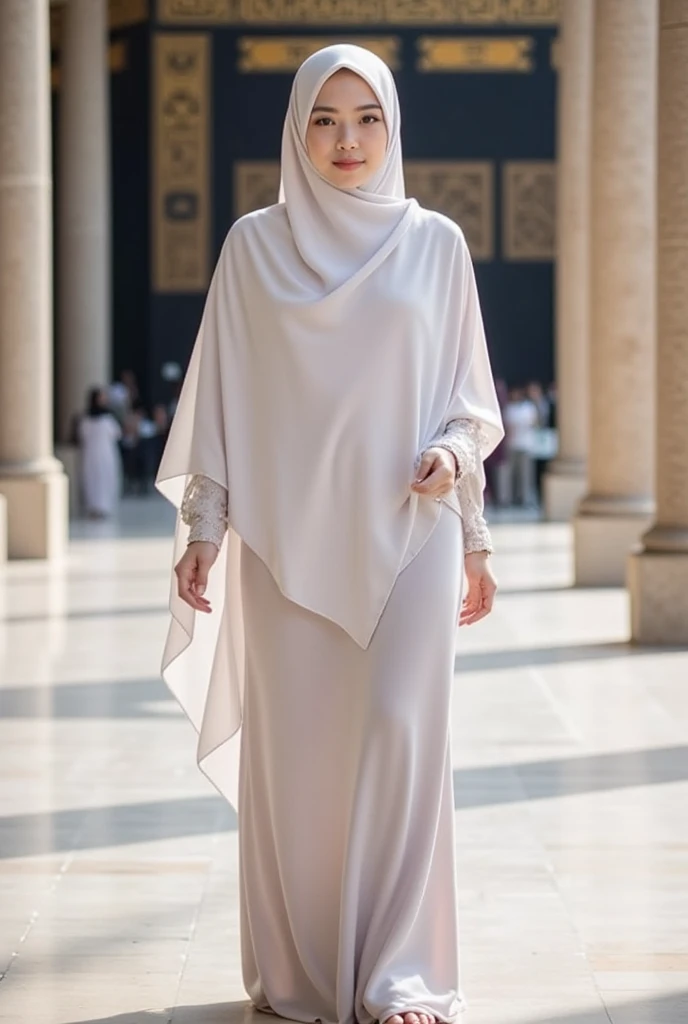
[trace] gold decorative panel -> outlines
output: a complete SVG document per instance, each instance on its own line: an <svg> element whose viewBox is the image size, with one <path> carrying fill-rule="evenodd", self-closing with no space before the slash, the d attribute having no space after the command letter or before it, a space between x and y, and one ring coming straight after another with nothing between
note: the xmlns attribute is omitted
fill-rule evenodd
<svg viewBox="0 0 688 1024"><path fill-rule="evenodd" d="M175 34L155 34L153 60L153 287L158 292L204 291L209 281L209 212L210 40L206 34Z"/></svg>
<svg viewBox="0 0 688 1024"><path fill-rule="evenodd" d="M463 230L473 258L477 260L489 260L493 258L494 215L493 208L494 186L493 165L489 162L445 161L430 161L410 160L405 162L406 193L416 198L422 206L439 211L458 223Z"/></svg>
<svg viewBox="0 0 688 1024"><path fill-rule="evenodd" d="M280 166L279 161L264 161L237 161L234 166L234 215L235 219L253 211L277 203L280 177Z"/></svg>
<svg viewBox="0 0 688 1024"><path fill-rule="evenodd" d="M150 13L149 6L149 0L109 0L108 4L109 16L109 25L111 29L116 29L147 21Z"/></svg>
<svg viewBox="0 0 688 1024"><path fill-rule="evenodd" d="M494 214L493 209L494 184L492 163L486 162L445 161L422 161L410 160L405 163L405 176L408 195L413 196L425 207L438 210L457 222L464 232L474 260L488 260L493 257ZM277 202L279 185L279 161L238 161L234 168L234 214L236 218Z"/></svg>
<svg viewBox="0 0 688 1024"><path fill-rule="evenodd" d="M505 163L503 170L503 254L505 259L512 260L546 261L555 259L555 224L556 164L551 161L526 162L515 161Z"/></svg>
<svg viewBox="0 0 688 1024"><path fill-rule="evenodd" d="M242 72L256 72L267 73L296 71L302 62L313 53L322 48L338 42L353 42L372 51L382 58L393 70L398 70L400 63L401 41L399 37L390 36L342 38L330 38L309 36L263 37L244 36L239 38L239 52L238 69Z"/></svg>
<svg viewBox="0 0 688 1024"><path fill-rule="evenodd" d="M561 0L158 0L157 17L161 23L195 25L267 24L342 25L385 24L414 25L434 24L551 26L559 23Z"/></svg>
<svg viewBox="0 0 688 1024"><path fill-rule="evenodd" d="M528 36L494 37L487 36L439 37L421 36L417 41L419 54L416 65L418 71L431 72L530 72L534 67L534 39Z"/></svg>

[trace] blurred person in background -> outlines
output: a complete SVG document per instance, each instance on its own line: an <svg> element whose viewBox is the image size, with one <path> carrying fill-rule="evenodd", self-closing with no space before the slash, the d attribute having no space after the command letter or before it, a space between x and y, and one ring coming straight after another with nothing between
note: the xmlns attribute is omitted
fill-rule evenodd
<svg viewBox="0 0 688 1024"><path fill-rule="evenodd" d="M535 431L538 425L538 409L523 388L513 388L504 412L504 423L506 431L507 454L507 491L509 504L530 507L536 505L535 480L535 470L533 452L535 441Z"/></svg>
<svg viewBox="0 0 688 1024"><path fill-rule="evenodd" d="M549 419L550 404L542 386L538 381L531 381L526 388L526 397L535 405L538 415L538 426L547 426Z"/></svg>
<svg viewBox="0 0 688 1024"><path fill-rule="evenodd" d="M152 420L155 426L156 432L153 439L153 453L154 473L158 473L157 472L168 435L171 418L165 403L159 403L153 409Z"/></svg>
<svg viewBox="0 0 688 1024"><path fill-rule="evenodd" d="M549 404L549 420L547 425L553 430L557 430L557 409L558 395L556 382L551 382L547 389L547 396Z"/></svg>
<svg viewBox="0 0 688 1024"><path fill-rule="evenodd" d="M532 455L533 453L535 489L538 504L542 504L543 492L543 478L550 461L556 454L556 436L552 428L552 401L539 382L531 382L527 388L527 397L533 404L537 411L537 421L533 434Z"/></svg>
<svg viewBox="0 0 688 1024"><path fill-rule="evenodd" d="M88 518L101 519L111 517L116 510L120 487L120 458L118 444L121 437L121 428L109 408L107 391L103 388L93 387L89 394L87 410L78 423L78 439L81 450L81 481L83 505Z"/></svg>
<svg viewBox="0 0 688 1024"><path fill-rule="evenodd" d="M139 397L139 390L136 377L133 371L125 369L120 374L118 378L109 386L109 401L112 412L116 417L123 427L127 416L133 407L134 403Z"/></svg>
<svg viewBox="0 0 688 1024"><path fill-rule="evenodd" d="M135 399L124 423L122 444L125 478L125 490L127 494L141 496L149 492L156 469L158 454L158 426L149 415L141 399Z"/></svg>
<svg viewBox="0 0 688 1024"><path fill-rule="evenodd" d="M129 409L125 415L122 430L121 448L124 474L124 493L129 496L138 492L138 469L137 464L139 440L139 425L140 415L135 409Z"/></svg>

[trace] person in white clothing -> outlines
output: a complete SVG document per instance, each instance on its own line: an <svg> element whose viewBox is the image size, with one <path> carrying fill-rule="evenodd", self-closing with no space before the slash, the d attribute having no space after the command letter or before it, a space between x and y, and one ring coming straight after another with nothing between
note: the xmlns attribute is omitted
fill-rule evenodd
<svg viewBox="0 0 688 1024"><path fill-rule="evenodd" d="M368 50L344 44L321 49L301 65L294 82L283 133L280 202L236 221L220 255L156 483L179 508L169 632L163 660L163 675L199 733L198 762L216 786L238 808L242 963L245 988L255 1009L312 1024L429 1024L454 1021L465 1005L460 987L453 824L454 808L449 724L457 623L470 625L490 613L497 585L490 567L491 538L483 516L484 460L503 436L470 256L460 227L404 195L398 98L390 69Z"/></svg>
<svg viewBox="0 0 688 1024"><path fill-rule="evenodd" d="M109 409L107 392L101 388L93 388L89 394L88 407L78 426L78 441L80 446L81 486L83 506L88 517L95 519L108 518L114 514L118 501L121 475L118 443L121 437L121 428Z"/></svg>
<svg viewBox="0 0 688 1024"><path fill-rule="evenodd" d="M513 389L504 412L504 424L506 429L507 459L505 470L507 477L507 492L511 504L529 506L536 504L534 451L535 433L539 420L538 410L536 406L521 389Z"/></svg>

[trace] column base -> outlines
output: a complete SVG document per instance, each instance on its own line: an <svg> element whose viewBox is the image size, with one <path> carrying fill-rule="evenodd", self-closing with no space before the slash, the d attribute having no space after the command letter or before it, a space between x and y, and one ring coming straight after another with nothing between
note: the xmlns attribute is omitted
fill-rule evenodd
<svg viewBox="0 0 688 1024"><path fill-rule="evenodd" d="M641 536L651 523L651 515L595 515L579 513L574 519L574 582L576 586L590 587L625 586L628 557L634 547L638 545Z"/></svg>
<svg viewBox="0 0 688 1024"><path fill-rule="evenodd" d="M65 555L68 539L68 480L63 472L45 474L6 476L0 476L0 492L6 500L7 514L8 555L10 559L56 559Z"/></svg>
<svg viewBox="0 0 688 1024"><path fill-rule="evenodd" d="M566 522L572 519L586 491L587 481L584 469L577 473L567 473L557 471L556 462L552 468L545 473L543 484L544 511L546 520L556 522Z"/></svg>
<svg viewBox="0 0 688 1024"><path fill-rule="evenodd" d="M3 565L7 560L8 553L7 546L7 502L3 495L0 494L0 565Z"/></svg>
<svg viewBox="0 0 688 1024"><path fill-rule="evenodd" d="M639 644L652 644L683 645L688 644L688 553L646 551L633 552L628 561L628 581L630 593L631 621L631 640Z"/></svg>

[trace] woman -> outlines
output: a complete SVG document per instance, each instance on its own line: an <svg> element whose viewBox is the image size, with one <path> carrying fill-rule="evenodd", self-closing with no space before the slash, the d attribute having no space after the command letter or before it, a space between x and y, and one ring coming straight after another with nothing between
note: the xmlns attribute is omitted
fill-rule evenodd
<svg viewBox="0 0 688 1024"><path fill-rule="evenodd" d="M230 230L218 263L158 478L160 489L179 505L176 580L171 597L173 617L164 657L164 676L199 732L198 761L218 788L238 806L243 973L247 991L256 1008L301 1021L419 1024L454 1020L462 1007L458 973L449 708L464 556L469 586L460 621L470 624L489 612L495 588L487 557L491 541L482 517L483 459L503 437L467 248L457 225L404 197L398 103L391 72L376 56L353 45L322 49L303 64L295 78L283 135L281 203L240 219Z"/></svg>
<svg viewBox="0 0 688 1024"><path fill-rule="evenodd" d="M118 442L121 436L121 430L117 421L109 410L107 392L101 388L92 388L89 394L87 410L78 425L78 440L81 450L81 477L83 506L88 517L95 519L107 518L113 514L116 508L120 485L120 468Z"/></svg>

